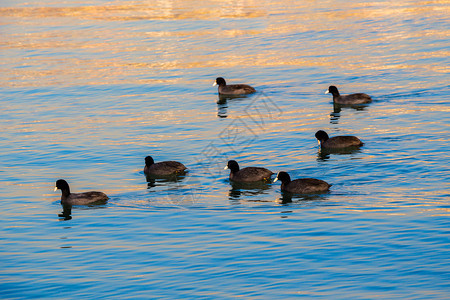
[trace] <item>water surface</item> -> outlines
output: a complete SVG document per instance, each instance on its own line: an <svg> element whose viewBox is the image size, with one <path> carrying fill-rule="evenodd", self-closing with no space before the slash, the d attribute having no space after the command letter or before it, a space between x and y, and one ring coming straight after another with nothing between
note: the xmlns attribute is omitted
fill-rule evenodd
<svg viewBox="0 0 450 300"><path fill-rule="evenodd" d="M449 5L447 1L360 2L356 1L86 1L5 1L0 5L1 27L0 93L2 99L0 145L1 244L0 287L4 298L12 299L44 297L73 298L281 298L312 297L327 299L407 298L446 299L449 293L449 111ZM223 167L228 159L235 159L243 166L264 166L275 172L285 170L294 178L315 177L333 184L329 193L284 199L279 184L250 188L233 188ZM108 205L74 207L71 221L58 218L60 193L52 193L55 180L65 178L73 191L102 190L111 197ZM142 171L147 154L158 160L179 160L190 168L187 176L177 181L159 180L149 185ZM320 128L333 135L357 135L366 144L357 152L327 154L319 151L313 134ZM368 106L334 108L330 95L323 94L329 85L336 85L342 93L366 92L375 100ZM220 75L230 83L251 83L259 92L246 98L220 99L211 84Z"/></svg>

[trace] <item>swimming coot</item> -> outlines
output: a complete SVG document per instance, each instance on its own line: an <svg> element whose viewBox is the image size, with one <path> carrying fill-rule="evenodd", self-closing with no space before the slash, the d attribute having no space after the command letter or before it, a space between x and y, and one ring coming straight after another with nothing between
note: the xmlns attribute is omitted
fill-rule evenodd
<svg viewBox="0 0 450 300"><path fill-rule="evenodd" d="M64 179L60 179L56 181L55 190L59 189L62 191L61 202L64 205L85 205L95 203L105 202L108 200L108 196L102 192L93 191L80 193L71 193L68 183Z"/></svg>
<svg viewBox="0 0 450 300"><path fill-rule="evenodd" d="M234 160L229 160L227 166L223 169L230 169L230 174L229 176L230 180L237 182L249 182L266 181L270 181L270 177L275 173L265 168L259 167L246 167L240 170L238 163Z"/></svg>
<svg viewBox="0 0 450 300"><path fill-rule="evenodd" d="M217 77L215 81L213 85L213 86L218 85L218 93L224 95L243 95L250 94L256 92L256 90L252 87L248 85L244 84L239 84L227 85L225 79L221 77Z"/></svg>
<svg viewBox="0 0 450 300"><path fill-rule="evenodd" d="M326 182L322 180L311 178L306 178L296 179L292 181L288 173L281 170L274 181L275 183L278 179L282 182L281 186L281 190L286 192L295 193L315 193L324 192L328 191L331 185Z"/></svg>
<svg viewBox="0 0 450 300"><path fill-rule="evenodd" d="M354 136L337 136L329 138L328 134L324 131L320 130L316 132L315 136L320 144L321 148L326 148L331 149L342 148L359 147L363 145L363 144L360 139Z"/></svg>
<svg viewBox="0 0 450 300"><path fill-rule="evenodd" d="M356 104L361 104L368 103L372 102L372 98L368 95L364 93L357 93L345 95L340 95L339 91L338 91L337 87L333 86L329 86L328 90L324 94L330 93L333 95L333 99L334 103L347 105Z"/></svg>
<svg viewBox="0 0 450 300"><path fill-rule="evenodd" d="M145 162L144 173L148 175L157 176L166 176L183 174L187 168L181 163L176 161L166 161L155 163L152 157L148 155L145 159Z"/></svg>

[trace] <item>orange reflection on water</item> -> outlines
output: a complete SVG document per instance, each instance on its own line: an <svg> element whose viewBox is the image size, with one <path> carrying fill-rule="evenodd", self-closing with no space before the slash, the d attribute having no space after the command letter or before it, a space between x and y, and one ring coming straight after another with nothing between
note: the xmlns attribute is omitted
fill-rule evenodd
<svg viewBox="0 0 450 300"><path fill-rule="evenodd" d="M450 35L450 30L447 26L437 29L415 29L411 20L424 19L443 21L448 20L448 1L429 1L418 3L407 1L394 2L342 3L338 10L331 7L329 2L310 1L299 3L295 1L258 2L254 1L154 1L148 2L131 2L127 5L113 3L105 6L87 5L83 6L61 7L56 2L45 7L0 7L0 17L10 30L2 35L1 43L9 58L1 67L0 80L2 86L30 86L79 84L140 84L175 83L177 79L158 79L159 72L170 71L182 78L176 71L203 68L229 68L283 66L337 68L350 72L362 69L378 71L394 69L409 69L419 73L445 73L449 71L437 61L447 58L450 52L444 48L430 51L421 51L405 54L403 48L409 44L414 45L419 41L440 40ZM343 32L352 32L351 38L339 38ZM148 73L155 73L152 79L147 77Z"/></svg>
<svg viewBox="0 0 450 300"><path fill-rule="evenodd" d="M253 1L204 1L200 6L198 1L178 1L156 0L158 1L137 2L124 5L90 6L56 7L51 6L43 7L0 8L0 16L24 18L44 18L67 17L79 19L99 19L111 21L125 21L146 19L157 20L164 19L171 20L194 19L233 18L253 18L267 15L264 7L260 7L261 2ZM228 2L234 2L235 5L230 7Z"/></svg>

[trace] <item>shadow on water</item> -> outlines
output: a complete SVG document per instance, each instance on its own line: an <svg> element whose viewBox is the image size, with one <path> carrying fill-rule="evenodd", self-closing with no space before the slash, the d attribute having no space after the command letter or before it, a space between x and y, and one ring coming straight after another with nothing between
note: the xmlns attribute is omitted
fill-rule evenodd
<svg viewBox="0 0 450 300"><path fill-rule="evenodd" d="M330 114L330 123L333 124L338 124L339 120L341 116L341 112L343 108L346 109L354 109L358 111L364 111L370 105L368 104L348 105L333 103L333 110Z"/></svg>
<svg viewBox="0 0 450 300"><path fill-rule="evenodd" d="M228 108L228 101L230 101L230 103L237 101L243 100L247 98L252 95L218 95L217 106L218 111L217 116L220 118L227 118L228 116L227 110Z"/></svg>
<svg viewBox="0 0 450 300"><path fill-rule="evenodd" d="M360 153L362 152L360 148L361 147L348 147L350 148L331 149L327 149L319 148L317 155L317 161L326 161L330 159L332 154L335 155L350 155Z"/></svg>

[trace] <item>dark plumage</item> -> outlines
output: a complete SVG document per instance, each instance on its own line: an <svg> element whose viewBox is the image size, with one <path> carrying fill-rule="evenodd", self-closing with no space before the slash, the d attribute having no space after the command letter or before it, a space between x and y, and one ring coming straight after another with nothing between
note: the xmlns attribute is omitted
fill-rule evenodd
<svg viewBox="0 0 450 300"><path fill-rule="evenodd" d="M155 163L152 157L148 155L145 159L145 162L144 173L148 175L157 176L166 176L183 174L187 168L181 163L180 162L172 161L166 161Z"/></svg>
<svg viewBox="0 0 450 300"><path fill-rule="evenodd" d="M223 169L230 169L230 174L229 176L230 180L237 182L251 182L266 181L270 181L270 178L273 172L265 168L259 167L247 167L240 170L238 163L234 160L229 160L227 166Z"/></svg>
<svg viewBox="0 0 450 300"><path fill-rule="evenodd" d="M256 90L252 87L248 85L244 84L239 84L227 85L225 79L221 77L217 77L215 81L213 85L213 86L218 85L218 93L224 95L243 95L250 94L256 92Z"/></svg>
<svg viewBox="0 0 450 300"><path fill-rule="evenodd" d="M363 145L363 144L360 139L354 136L338 136L330 138L326 132L322 130L320 130L316 132L315 136L317 139L319 143L322 148L330 148L328 149L337 148L342 148L359 147Z"/></svg>
<svg viewBox="0 0 450 300"><path fill-rule="evenodd" d="M278 174L274 182L278 180L282 182L281 186L281 190L286 192L295 193L315 193L324 192L328 191L331 185L326 182L322 180L311 178L306 178L296 179L292 181L288 173L282 171L278 173Z"/></svg>
<svg viewBox="0 0 450 300"><path fill-rule="evenodd" d="M368 95L364 93L357 93L345 95L340 95L339 91L338 91L337 87L333 86L329 86L328 90L324 93L330 93L333 95L333 99L334 103L347 105L356 104L361 104L368 103L372 102L372 98Z"/></svg>
<svg viewBox="0 0 450 300"><path fill-rule="evenodd" d="M61 202L64 205L85 205L95 203L105 202L108 200L108 196L102 192L93 191L80 193L71 193L68 183L64 179L60 179L56 181L55 190L59 189L62 191Z"/></svg>

